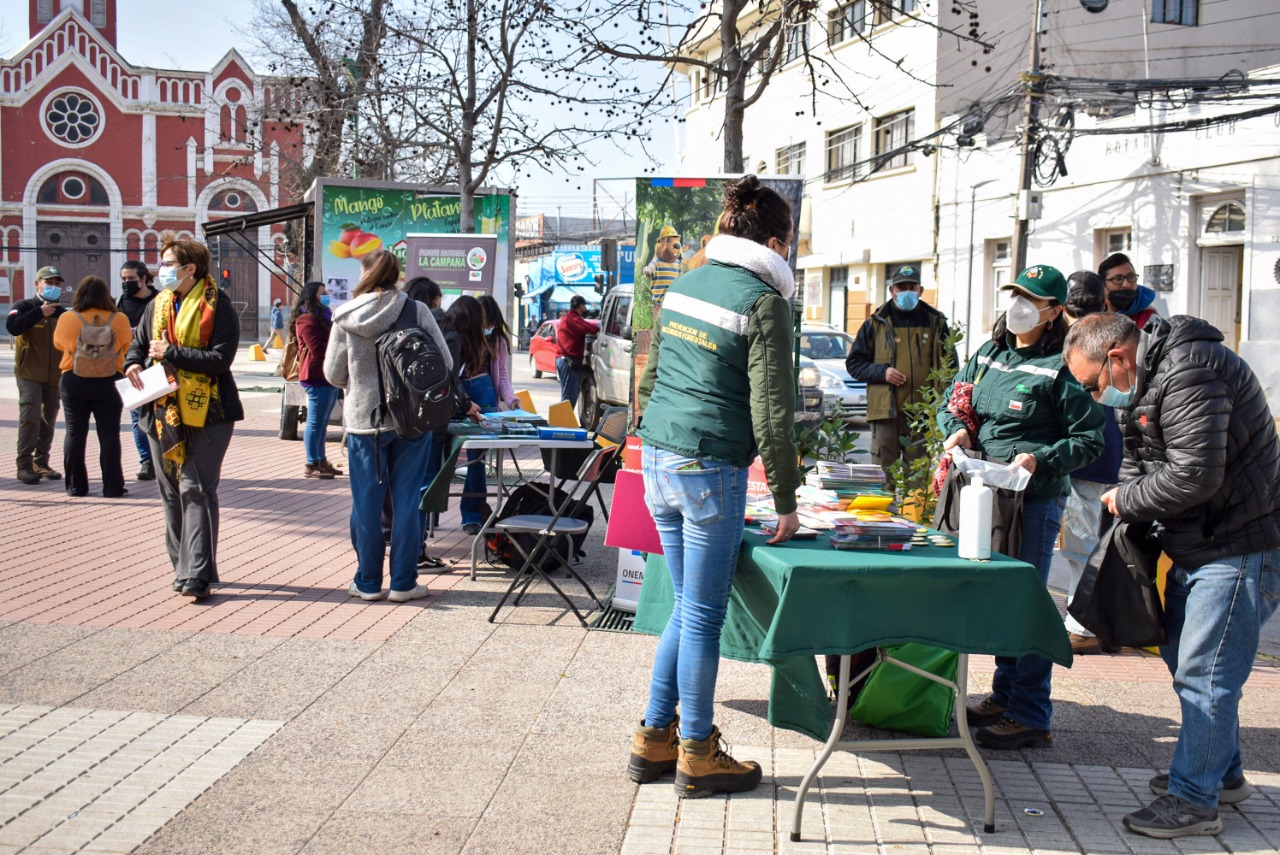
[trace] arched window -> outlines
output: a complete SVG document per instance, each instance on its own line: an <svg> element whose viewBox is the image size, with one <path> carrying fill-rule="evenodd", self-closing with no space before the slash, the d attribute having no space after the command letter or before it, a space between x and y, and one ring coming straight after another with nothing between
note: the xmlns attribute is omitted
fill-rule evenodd
<svg viewBox="0 0 1280 855"><path fill-rule="evenodd" d="M37 194L37 203L44 205L79 205L110 206L110 199L103 185L96 179L85 173L74 171L66 171L54 175L45 180Z"/></svg>
<svg viewBox="0 0 1280 855"><path fill-rule="evenodd" d="M1210 217L1205 228L1206 234L1219 234L1241 232L1245 231L1245 212L1242 206L1234 202L1229 202L1217 208Z"/></svg>
<svg viewBox="0 0 1280 855"><path fill-rule="evenodd" d="M237 214L253 213L258 211L256 203L251 196L241 190L232 188L218 192L209 203L209 211L228 215Z"/></svg>

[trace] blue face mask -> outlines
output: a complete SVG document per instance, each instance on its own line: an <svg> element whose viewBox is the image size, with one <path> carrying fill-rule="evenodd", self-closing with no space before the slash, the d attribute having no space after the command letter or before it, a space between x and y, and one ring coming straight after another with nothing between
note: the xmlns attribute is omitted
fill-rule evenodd
<svg viewBox="0 0 1280 855"><path fill-rule="evenodd" d="M161 286L167 290L176 288L180 283L180 279L177 267L161 267L158 272L157 280Z"/></svg>
<svg viewBox="0 0 1280 855"><path fill-rule="evenodd" d="M331 300L330 296L326 294L319 297L319 301L321 305L327 308L331 305Z"/></svg>
<svg viewBox="0 0 1280 855"><path fill-rule="evenodd" d="M904 291L895 295L895 303L902 311L910 311L918 306L920 295L913 290L911 291Z"/></svg>
<svg viewBox="0 0 1280 855"><path fill-rule="evenodd" d="M488 327L483 329L483 333L485 336L489 336L492 334L494 327Z"/></svg>
<svg viewBox="0 0 1280 855"><path fill-rule="evenodd" d="M1109 380L1109 385L1099 394L1098 403L1102 405L1113 408L1128 409L1132 404L1134 391L1132 385L1132 378L1130 382L1130 388L1126 391L1122 392L1112 385L1112 374L1111 363L1109 359L1107 368Z"/></svg>
<svg viewBox="0 0 1280 855"><path fill-rule="evenodd" d="M62 289L58 286L50 285L46 285L41 287L40 296L46 301L52 303L56 302L61 298Z"/></svg>

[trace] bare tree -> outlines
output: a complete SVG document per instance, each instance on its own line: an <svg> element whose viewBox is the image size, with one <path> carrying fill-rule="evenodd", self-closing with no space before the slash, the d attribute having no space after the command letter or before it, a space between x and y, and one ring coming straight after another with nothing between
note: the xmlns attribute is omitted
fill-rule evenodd
<svg viewBox="0 0 1280 855"><path fill-rule="evenodd" d="M511 176L530 166L582 171L590 162L585 146L592 141L617 136L643 137L648 120L638 106L639 87L626 87L629 80L623 71L588 56L561 32L551 5L541 0L420 0L396 12L389 20L390 46L384 68L384 92L395 93L395 107L430 131L446 150L456 172L463 224L471 222L475 193L496 175Z"/></svg>
<svg viewBox="0 0 1280 855"><path fill-rule="evenodd" d="M742 173L745 166L743 128L746 111L763 96L779 67L789 60L803 55L812 103L823 93L862 105L859 88L843 77L849 70L809 51L807 39L796 38L815 22L825 29L829 19L819 13L817 0L715 0L683 4L676 0L596 0L580 0L582 5L565 9L561 22L581 41L588 56L607 56L628 61L658 63L667 67L667 80L648 93L643 105L648 108L662 107L671 78L681 68L692 69L692 85L703 84L724 95L723 166L726 173ZM986 53L993 49L980 34L974 0L949 0L952 18L963 19L963 23L952 27L915 12L902 12L892 0L866 0L864 15L892 15L913 21L981 46ZM864 42L872 53L893 63L904 75L903 58L889 57L857 27L852 34ZM621 29L628 35L618 38L612 36Z"/></svg>

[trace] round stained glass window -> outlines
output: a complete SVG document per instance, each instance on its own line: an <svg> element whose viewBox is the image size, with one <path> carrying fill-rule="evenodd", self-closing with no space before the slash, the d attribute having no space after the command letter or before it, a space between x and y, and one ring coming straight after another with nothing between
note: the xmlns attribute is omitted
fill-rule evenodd
<svg viewBox="0 0 1280 855"><path fill-rule="evenodd" d="M97 103L85 94L77 91L68 90L57 93L46 102L44 116L45 127L52 137L66 145L78 147L87 144L95 139L101 131L102 121L101 110Z"/></svg>

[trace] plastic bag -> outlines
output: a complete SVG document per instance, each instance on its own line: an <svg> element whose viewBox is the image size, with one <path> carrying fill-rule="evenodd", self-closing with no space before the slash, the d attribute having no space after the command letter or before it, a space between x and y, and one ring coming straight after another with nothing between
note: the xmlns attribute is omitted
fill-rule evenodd
<svg viewBox="0 0 1280 855"><path fill-rule="evenodd" d="M949 450L954 465L963 473L970 478L980 477L985 484L991 487L1009 489L1015 492L1025 490L1033 475L1025 467L991 462L971 457L961 448L957 446Z"/></svg>
<svg viewBox="0 0 1280 855"><path fill-rule="evenodd" d="M880 662L869 675L849 713L856 720L878 728L916 734L928 737L943 737L949 733L956 693L950 688L886 662ZM885 648L891 657L953 682L957 676L958 656L956 652L916 643L907 643Z"/></svg>

